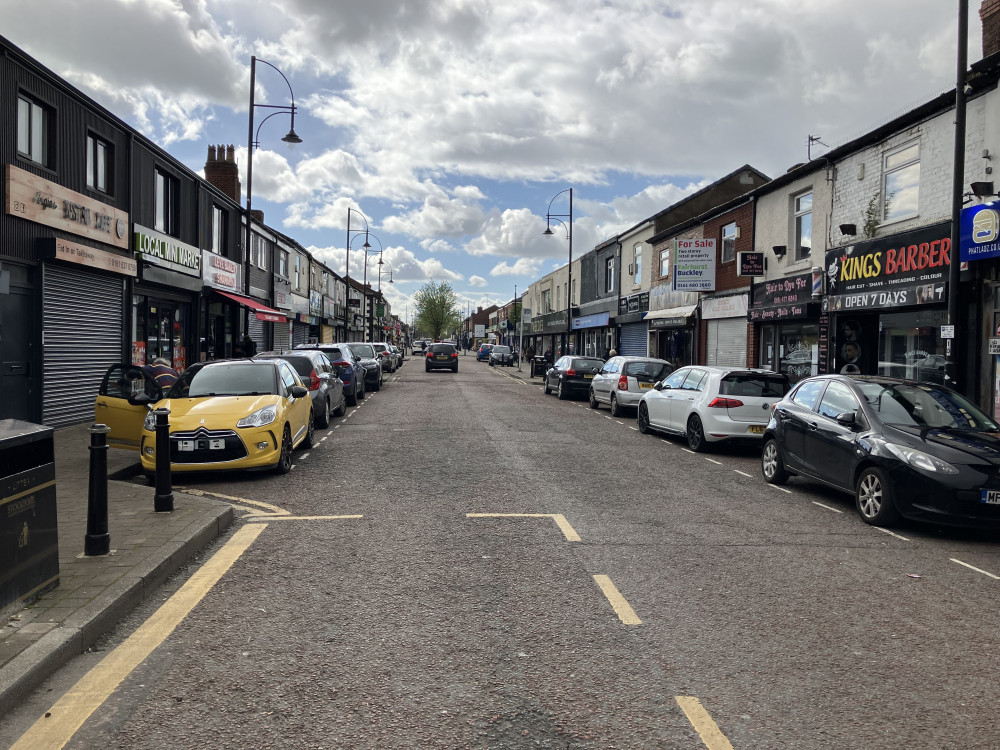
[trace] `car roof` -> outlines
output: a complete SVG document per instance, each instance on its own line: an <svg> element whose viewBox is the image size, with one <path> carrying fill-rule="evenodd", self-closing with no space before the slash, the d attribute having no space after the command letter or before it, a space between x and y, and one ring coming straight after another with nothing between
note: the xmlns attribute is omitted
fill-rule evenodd
<svg viewBox="0 0 1000 750"><path fill-rule="evenodd" d="M654 357L630 355L617 355L614 359L620 359L629 362L641 361L644 362L653 362L658 363L671 364L669 361Z"/></svg>

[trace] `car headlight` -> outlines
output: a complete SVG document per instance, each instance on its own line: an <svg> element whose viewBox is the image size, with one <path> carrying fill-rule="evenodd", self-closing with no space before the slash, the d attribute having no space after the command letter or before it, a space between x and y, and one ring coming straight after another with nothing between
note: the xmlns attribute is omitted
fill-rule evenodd
<svg viewBox="0 0 1000 750"><path fill-rule="evenodd" d="M273 423L277 418L277 411L276 406L272 405L263 408L241 419L237 423L238 428L261 427Z"/></svg>
<svg viewBox="0 0 1000 750"><path fill-rule="evenodd" d="M934 473L955 474L959 473L957 468L949 463L927 453L907 447L887 442L885 446L896 458L913 467L924 471Z"/></svg>
<svg viewBox="0 0 1000 750"><path fill-rule="evenodd" d="M148 411L145 417L143 424L143 429L155 432L156 428L156 414L152 411Z"/></svg>

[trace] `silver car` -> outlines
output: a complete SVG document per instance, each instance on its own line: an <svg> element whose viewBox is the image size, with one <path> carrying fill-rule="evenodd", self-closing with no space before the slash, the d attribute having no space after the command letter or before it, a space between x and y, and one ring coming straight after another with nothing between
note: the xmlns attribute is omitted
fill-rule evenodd
<svg viewBox="0 0 1000 750"><path fill-rule="evenodd" d="M617 356L610 358L592 380L589 395L590 407L596 409L603 404L608 404L613 416L621 416L624 408L633 409L637 407L643 394L652 389L654 384L666 378L674 369L673 365L665 360L650 357L630 356Z"/></svg>

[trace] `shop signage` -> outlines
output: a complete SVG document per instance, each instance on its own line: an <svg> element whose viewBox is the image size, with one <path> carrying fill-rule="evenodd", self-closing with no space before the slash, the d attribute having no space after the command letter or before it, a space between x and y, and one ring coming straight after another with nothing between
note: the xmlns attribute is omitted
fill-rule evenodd
<svg viewBox="0 0 1000 750"><path fill-rule="evenodd" d="M48 259L54 259L87 266L96 269L135 277L137 273L137 262L134 258L82 245L59 238L50 238L38 240L39 256Z"/></svg>
<svg viewBox="0 0 1000 750"><path fill-rule="evenodd" d="M737 253L738 276L750 277L761 276L765 275L765 258L763 252L751 251L746 251Z"/></svg>
<svg viewBox="0 0 1000 750"><path fill-rule="evenodd" d="M128 249L128 229L129 217L127 213L56 184L12 165L6 165L5 196L5 209L8 214L125 249Z"/></svg>
<svg viewBox="0 0 1000 750"><path fill-rule="evenodd" d="M311 325L319 325L319 319L318 317L302 313L298 313L296 320L299 322Z"/></svg>
<svg viewBox="0 0 1000 750"><path fill-rule="evenodd" d="M933 226L863 242L828 252L825 257L827 286L830 311L853 308L871 308L944 302L951 256L950 222L943 222Z"/></svg>
<svg viewBox="0 0 1000 750"><path fill-rule="evenodd" d="M989 349L988 353L991 355L1000 355L1000 338L989 338Z"/></svg>
<svg viewBox="0 0 1000 750"><path fill-rule="evenodd" d="M598 327L607 326L610 320L610 313L606 312L577 317L573 319L572 324L574 330Z"/></svg>
<svg viewBox="0 0 1000 750"><path fill-rule="evenodd" d="M811 274L807 273L790 277L780 278L753 284L751 288L751 303L747 315L749 322L760 322L809 317L813 317L818 314L818 305L813 304Z"/></svg>
<svg viewBox="0 0 1000 750"><path fill-rule="evenodd" d="M641 312L645 312L649 310L650 296L650 292L642 292L625 297L620 297L618 305L618 315L624 315L630 313Z"/></svg>
<svg viewBox="0 0 1000 750"><path fill-rule="evenodd" d="M323 298L323 313L324 317L331 318L337 317L336 314L336 307L334 299L325 295Z"/></svg>
<svg viewBox="0 0 1000 750"><path fill-rule="evenodd" d="M973 261L1000 256L1000 202L995 201L962 209L960 219L960 261Z"/></svg>
<svg viewBox="0 0 1000 750"><path fill-rule="evenodd" d="M674 247L673 291L715 291L716 253L716 239L699 238L701 239L675 239Z"/></svg>
<svg viewBox="0 0 1000 750"><path fill-rule="evenodd" d="M274 298L275 308L287 310L292 308L292 297L291 284L289 280L275 274L273 278Z"/></svg>
<svg viewBox="0 0 1000 750"><path fill-rule="evenodd" d="M711 298L701 298L701 314L703 319L712 319L742 317L746 317L748 313L748 294Z"/></svg>
<svg viewBox="0 0 1000 750"><path fill-rule="evenodd" d="M360 299L354 298L349 298L346 305L350 308L358 308L362 305Z"/></svg>
<svg viewBox="0 0 1000 750"><path fill-rule="evenodd" d="M241 281L241 267L239 263L207 250L202 250L202 259L203 281L205 285L213 288L241 294L243 291Z"/></svg>
<svg viewBox="0 0 1000 750"><path fill-rule="evenodd" d="M310 290L309 295L309 314L315 316L321 316L323 313L323 296L321 292L317 290Z"/></svg>
<svg viewBox="0 0 1000 750"><path fill-rule="evenodd" d="M134 250L144 262L170 269L188 275L202 277L202 251L198 248L181 242L172 237L135 224L134 243Z"/></svg>
<svg viewBox="0 0 1000 750"><path fill-rule="evenodd" d="M481 338L485 336L485 324L475 324L474 329L474 336L477 338Z"/></svg>

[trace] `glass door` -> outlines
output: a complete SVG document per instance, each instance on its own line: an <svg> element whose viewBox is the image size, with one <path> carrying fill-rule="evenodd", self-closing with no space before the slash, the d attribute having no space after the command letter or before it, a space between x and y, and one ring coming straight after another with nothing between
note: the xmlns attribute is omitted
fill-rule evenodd
<svg viewBox="0 0 1000 750"><path fill-rule="evenodd" d="M146 362L150 362L159 357L163 357L173 364L174 344L174 334L175 304L156 300L149 300L147 307L147 317Z"/></svg>

